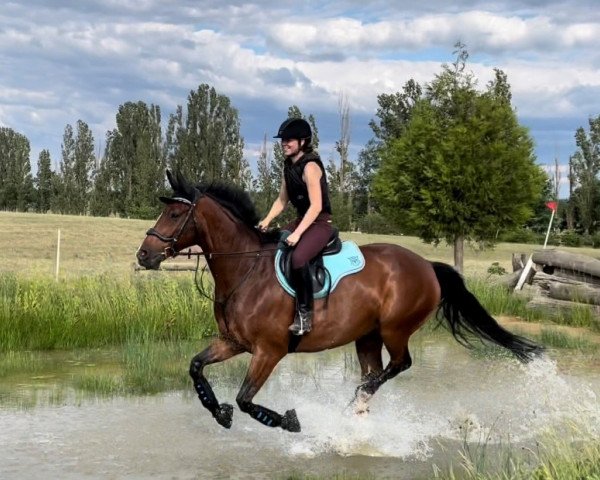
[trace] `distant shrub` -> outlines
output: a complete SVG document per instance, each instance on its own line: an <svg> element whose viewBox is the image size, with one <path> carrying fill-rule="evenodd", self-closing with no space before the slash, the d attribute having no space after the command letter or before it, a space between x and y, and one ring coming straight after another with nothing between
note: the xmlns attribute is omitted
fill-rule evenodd
<svg viewBox="0 0 600 480"><path fill-rule="evenodd" d="M591 246L594 248L600 248L600 232L591 235Z"/></svg>
<svg viewBox="0 0 600 480"><path fill-rule="evenodd" d="M399 233L397 228L386 219L379 213L375 212L366 215L359 219L357 223L358 229L362 232L366 233L385 234L395 234Z"/></svg>
<svg viewBox="0 0 600 480"><path fill-rule="evenodd" d="M498 262L493 262L489 268L488 266L487 272L492 275L503 275L507 273L506 269L498 264L500 263Z"/></svg>
<svg viewBox="0 0 600 480"><path fill-rule="evenodd" d="M560 234L561 245L571 247L580 247L582 244L582 236L573 230L565 230Z"/></svg>
<svg viewBox="0 0 600 480"><path fill-rule="evenodd" d="M538 235L530 229L523 228L505 232L499 236L499 240L504 242L513 243L538 243Z"/></svg>

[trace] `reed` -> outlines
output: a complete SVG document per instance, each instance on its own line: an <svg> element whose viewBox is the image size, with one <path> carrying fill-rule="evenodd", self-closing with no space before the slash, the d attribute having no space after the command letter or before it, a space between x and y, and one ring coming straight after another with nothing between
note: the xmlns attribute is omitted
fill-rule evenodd
<svg viewBox="0 0 600 480"><path fill-rule="evenodd" d="M210 302L199 296L191 277L171 277L158 271L156 275L116 277L105 275L75 278L57 282L47 278L27 278L9 274L0 274L0 351L43 350L104 347L114 345L124 345L126 341L198 339L215 334L216 329Z"/></svg>
<svg viewBox="0 0 600 480"><path fill-rule="evenodd" d="M542 328L539 338L540 338L541 343L547 347L561 349L566 349L584 351L590 351L597 350L599 347L598 343L589 340L582 336L575 336L550 328Z"/></svg>
<svg viewBox="0 0 600 480"><path fill-rule="evenodd" d="M537 318L535 313L526 308L527 298L515 295L505 287L492 284L480 277L467 278L467 287L471 292L492 315L506 315L518 317L527 320L534 320Z"/></svg>
<svg viewBox="0 0 600 480"><path fill-rule="evenodd" d="M485 434L476 445L469 445L465 439L462 449L459 453L460 459L457 466L452 464L445 468L434 465L434 478L442 480L593 480L600 479L600 442L588 434L580 432L578 427L574 426L569 427L563 426L559 435L557 431L546 434L544 438L538 441L534 449L515 445L507 442L498 453L498 446L490 446Z"/></svg>

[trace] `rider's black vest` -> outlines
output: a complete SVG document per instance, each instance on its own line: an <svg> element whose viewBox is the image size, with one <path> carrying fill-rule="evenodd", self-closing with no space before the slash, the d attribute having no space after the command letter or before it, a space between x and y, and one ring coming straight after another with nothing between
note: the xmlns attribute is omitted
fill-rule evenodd
<svg viewBox="0 0 600 480"><path fill-rule="evenodd" d="M315 162L320 167L322 174L320 181L322 200L322 208L321 212L331 214L331 206L329 198L328 188L325 169L318 154L311 152L303 155L296 163L292 163L291 159L287 158L284 165L284 175L288 197L296 209L299 217L304 216L310 205L307 186L302 177L304 168L308 162Z"/></svg>

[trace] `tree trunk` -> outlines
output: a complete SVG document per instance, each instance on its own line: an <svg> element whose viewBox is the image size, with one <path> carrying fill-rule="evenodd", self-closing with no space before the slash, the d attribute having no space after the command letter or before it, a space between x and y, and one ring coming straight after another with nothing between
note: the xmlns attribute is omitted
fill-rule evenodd
<svg viewBox="0 0 600 480"><path fill-rule="evenodd" d="M459 273L463 274L464 258L464 238L461 234L455 238L454 243L454 264L455 268Z"/></svg>

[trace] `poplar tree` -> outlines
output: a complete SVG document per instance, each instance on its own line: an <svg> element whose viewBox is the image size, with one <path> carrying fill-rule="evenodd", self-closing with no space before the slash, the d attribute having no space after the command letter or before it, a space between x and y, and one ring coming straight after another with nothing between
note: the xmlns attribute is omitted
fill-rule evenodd
<svg viewBox="0 0 600 480"><path fill-rule="evenodd" d="M97 174L93 203L95 212L105 212L107 208L106 202L101 199L103 195L110 199L110 211L126 217L151 218L157 215L160 208L155 198L164 192L165 151L162 136L160 107L153 105L148 106L142 101L135 102L127 102L119 107L116 117L116 128L107 133L105 155Z"/></svg>
<svg viewBox="0 0 600 480"><path fill-rule="evenodd" d="M35 210L39 213L47 213L51 208L53 203L55 179L54 178L54 173L51 169L51 159L49 151L45 149L40 152L37 165L37 174L35 180L36 195Z"/></svg>
<svg viewBox="0 0 600 480"><path fill-rule="evenodd" d="M219 93L207 84L201 84L196 90L190 92L185 113L181 105L169 118L167 134L167 161L170 168L183 174L194 181L209 181L219 179L226 179L241 186L249 186L249 166L243 155L244 142L240 134L240 123L237 110L232 106L229 98Z"/></svg>
<svg viewBox="0 0 600 480"><path fill-rule="evenodd" d="M577 150L570 158L570 164L572 168L572 174L575 185L570 201L575 205L582 228L586 234L594 233L600 223L600 180L598 176L600 172L600 116L589 119L589 133L582 127L578 128L575 135Z"/></svg>
<svg viewBox="0 0 600 480"><path fill-rule="evenodd" d="M33 198L33 180L31 175L30 154L30 146L29 141L25 136L14 131L13 129L5 127L0 127L0 209L24 211L28 209L32 204Z"/></svg>
<svg viewBox="0 0 600 480"><path fill-rule="evenodd" d="M56 204L61 213L82 215L88 213L89 196L92 188L92 174L95 163L93 135L87 124L81 120L77 120L76 132L71 125L67 124L64 131L61 152L60 170L58 174L57 191L58 198Z"/></svg>

